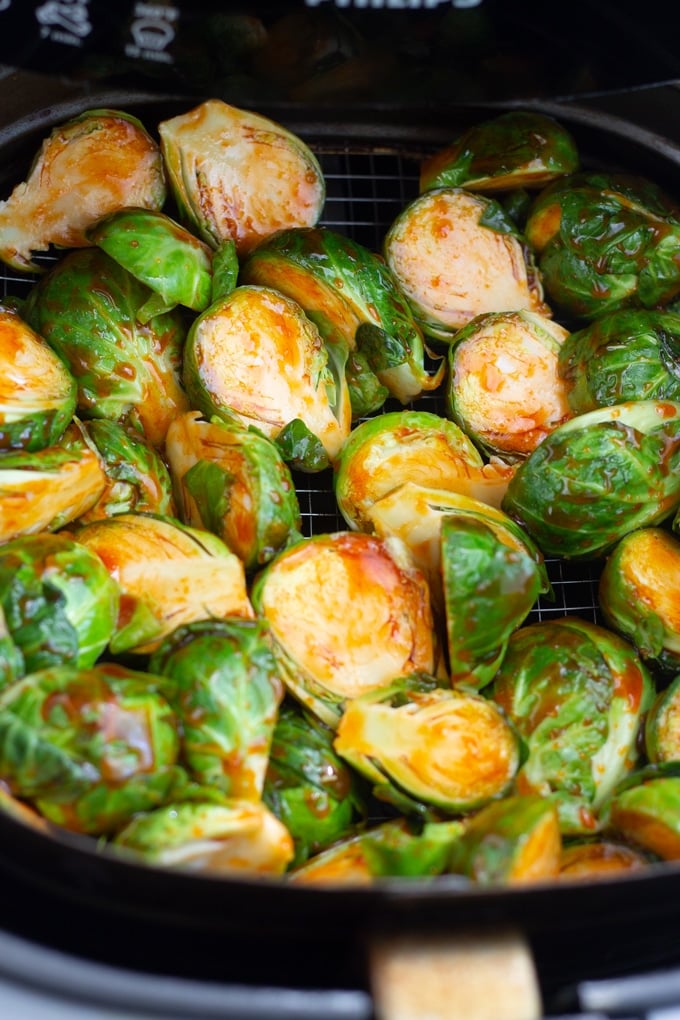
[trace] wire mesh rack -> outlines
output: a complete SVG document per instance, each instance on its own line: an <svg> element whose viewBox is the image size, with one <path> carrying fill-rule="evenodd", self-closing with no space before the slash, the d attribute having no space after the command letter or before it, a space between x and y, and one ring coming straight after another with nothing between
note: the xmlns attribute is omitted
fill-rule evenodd
<svg viewBox="0 0 680 1020"><path fill-rule="evenodd" d="M326 183L326 199L321 224L346 235L373 251L380 252L386 232L394 220L409 201L417 196L420 162L430 149L401 143L355 144L351 141L334 143L324 139L317 143L309 137L306 141L318 157ZM573 614L600 623L597 592L601 564L594 562L569 562L552 558L545 561L552 587L552 597L540 596L528 619L529 623ZM346 530L347 525L340 513L334 496L332 468L315 474L293 473L300 506L303 534L310 535ZM5 268L0 275L0 296L24 298L36 279ZM445 415L444 396L441 390L423 395L408 407ZM52 252L35 257L45 270L60 256ZM385 411L404 408L398 401L389 400L384 406Z"/></svg>

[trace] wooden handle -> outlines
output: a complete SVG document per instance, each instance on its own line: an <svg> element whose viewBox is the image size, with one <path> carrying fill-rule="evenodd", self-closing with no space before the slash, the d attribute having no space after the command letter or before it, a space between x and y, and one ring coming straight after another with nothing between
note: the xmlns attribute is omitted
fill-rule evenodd
<svg viewBox="0 0 680 1020"><path fill-rule="evenodd" d="M497 932L417 934L377 937L369 948L369 965L376 1020L539 1020L542 1015L541 999L532 956L524 938L514 931Z"/></svg>

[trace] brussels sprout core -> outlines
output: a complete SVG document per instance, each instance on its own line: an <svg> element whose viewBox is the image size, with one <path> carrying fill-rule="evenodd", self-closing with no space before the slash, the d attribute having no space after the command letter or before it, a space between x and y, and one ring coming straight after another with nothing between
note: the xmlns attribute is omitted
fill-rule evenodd
<svg viewBox="0 0 680 1020"><path fill-rule="evenodd" d="M543 301L542 287L529 261L529 255L500 206L492 200L457 188L440 188L427 192L406 207L391 226L384 243L386 261L410 303L417 319L426 333L448 343L454 333L477 315L488 312L527 309L549 317L550 311Z"/></svg>
<svg viewBox="0 0 680 1020"><path fill-rule="evenodd" d="M89 243L85 232L92 223L114 210L129 206L160 209L166 197L165 177L160 148L136 117L116 110L94 109L85 112L53 130L37 154L26 182L17 186L8 199L0 204L0 258L18 270L39 272L41 268L32 261L32 252L46 250L51 245L66 248L79 248Z"/></svg>
<svg viewBox="0 0 680 1020"><path fill-rule="evenodd" d="M298 226L313 226L320 216L325 199L325 181L316 157L302 140L282 126L256 113L236 108L218 99L211 99L185 113L161 122L158 128L170 185L183 217L212 248L230 238L235 241L239 255L244 255L263 239L280 229Z"/></svg>
<svg viewBox="0 0 680 1020"><path fill-rule="evenodd" d="M383 540L365 534L340 532L329 535L318 535L279 554L256 578L251 595L256 612L269 620L284 680L291 693L330 726L336 726L345 701L414 670L432 671L434 663L433 631L428 587L422 574L414 568L404 546L396 539Z"/></svg>

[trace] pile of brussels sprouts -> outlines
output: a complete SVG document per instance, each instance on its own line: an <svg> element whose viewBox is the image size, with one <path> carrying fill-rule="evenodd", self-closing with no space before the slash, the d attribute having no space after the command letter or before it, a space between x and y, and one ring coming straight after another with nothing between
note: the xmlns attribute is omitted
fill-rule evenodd
<svg viewBox="0 0 680 1020"><path fill-rule="evenodd" d="M390 225L379 253L324 225L325 180L317 157L299 136L261 115L212 99L151 127L123 110L89 109L46 137L25 179L0 206L0 258L16 272L16 290L0 306L0 807L55 838L66 831L90 839L93 852L217 875L281 875L291 882L369 883L387 877L456 874L480 884L598 877L680 858L680 306L680 208L651 181L621 173L584 170L569 131L544 114L513 110L479 123L422 160L419 191ZM535 621L534 606L554 596L545 557L594 564L599 576L599 624L569 613ZM346 527L305 533L299 495L311 475L328 489L329 517Z"/></svg>

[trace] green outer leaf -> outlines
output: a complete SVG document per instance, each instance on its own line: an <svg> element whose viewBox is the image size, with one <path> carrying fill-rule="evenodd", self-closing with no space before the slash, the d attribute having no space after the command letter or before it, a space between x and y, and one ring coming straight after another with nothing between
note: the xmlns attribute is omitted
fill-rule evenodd
<svg viewBox="0 0 680 1020"><path fill-rule="evenodd" d="M199 621L179 627L163 640L149 660L149 670L170 680L164 691L182 726L183 754L192 775L201 784L214 787L235 798L257 800L261 795L273 731L283 690L272 648L268 626L263 620L225 619Z"/></svg>
<svg viewBox="0 0 680 1020"><path fill-rule="evenodd" d="M541 572L536 562L528 551L504 543L496 530L481 521L461 514L443 518L441 526L442 573L444 585L449 673L452 682L475 688L482 688L492 680L502 660L510 634L524 622L542 589Z"/></svg>
<svg viewBox="0 0 680 1020"><path fill-rule="evenodd" d="M660 402L648 400L623 403L577 416L555 429L519 467L510 482L502 506L504 511L524 525L545 555L557 555L566 558L593 558L603 555L623 536L636 528L656 524L671 515L680 502L680 404L669 401Z"/></svg>
<svg viewBox="0 0 680 1020"><path fill-rule="evenodd" d="M91 519L95 516L112 516L117 513L136 512L152 512L170 516L175 516L175 507L172 489L172 482L167 466L155 447L139 433L116 422L106 419L94 419L84 423L84 429L99 454L110 484L108 489L87 515L85 519Z"/></svg>
<svg viewBox="0 0 680 1020"><path fill-rule="evenodd" d="M45 667L70 664L85 667L92 666L106 647L116 627L120 595L118 586L98 556L63 534L41 534L19 538L0 547L0 604L11 639L22 652L25 672L32 672Z"/></svg>
<svg viewBox="0 0 680 1020"><path fill-rule="evenodd" d="M655 694L651 676L629 643L606 629L573 616L523 627L510 636L505 656L489 693L513 722L527 743L528 757L520 771L518 788L546 795L555 794L562 831L571 834L594 832L597 826L596 812L621 780L632 770L638 760L637 738L639 728Z"/></svg>
<svg viewBox="0 0 680 1020"><path fill-rule="evenodd" d="M137 313L149 296L149 290L101 250L94 247L70 252L31 289L25 308L26 320L50 345L69 367L78 384L78 410L85 417L98 417L139 422L154 445L161 445L169 420L187 404L180 380L181 358L185 332L184 321L178 310L158 316L146 324L138 322Z"/></svg>
<svg viewBox="0 0 680 1020"><path fill-rule="evenodd" d="M444 186L453 187L464 186L471 190L484 190L498 186L497 179L501 180L504 189L512 188L517 177L525 184L535 180L540 186L560 175L577 172L580 157L575 142L564 126L553 119L537 112L513 110L473 125L461 134L455 142L426 162L421 173L420 191Z"/></svg>
<svg viewBox="0 0 680 1020"><path fill-rule="evenodd" d="M366 792L362 789L359 778L333 750L334 731L291 702L283 702L273 734L262 799L290 832L295 842L295 855L292 865L296 866L331 843L346 836L359 816L366 813Z"/></svg>
<svg viewBox="0 0 680 1020"><path fill-rule="evenodd" d="M89 241L100 248L137 279L152 290L155 297L146 302L143 313L138 313L139 321L145 323L155 315L168 311L179 304L198 312L207 307L211 300L212 282L212 251L208 246L163 212L139 208L124 208L101 219L85 232Z"/></svg>
<svg viewBox="0 0 680 1020"><path fill-rule="evenodd" d="M286 424L277 435L275 441L285 461L295 470L311 473L323 471L330 466L330 461L321 441L315 436L301 419L297 418Z"/></svg>
<svg viewBox="0 0 680 1020"><path fill-rule="evenodd" d="M183 773L175 768L180 743L176 720L150 675L110 664L83 670L68 666L57 666L30 674L0 694L0 770L14 795L35 799L40 811L49 819L77 831L97 834L112 831L133 814L163 801L183 780Z"/></svg>
<svg viewBox="0 0 680 1020"><path fill-rule="evenodd" d="M568 335L561 348L559 358L559 372L569 386L568 397L571 408L577 413L584 413L598 407L639 399L680 400L680 315L665 311L623 310L603 315L593 323Z"/></svg>

